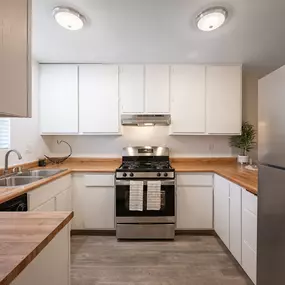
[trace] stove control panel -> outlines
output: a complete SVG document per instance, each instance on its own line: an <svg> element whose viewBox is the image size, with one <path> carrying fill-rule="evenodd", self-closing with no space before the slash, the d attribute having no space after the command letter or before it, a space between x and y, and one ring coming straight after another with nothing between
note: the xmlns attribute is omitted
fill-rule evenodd
<svg viewBox="0 0 285 285"><path fill-rule="evenodd" d="M116 178L119 179L132 179L137 178L146 179L151 178L170 179L174 179L175 175L174 171L164 172L118 172L117 170L116 174Z"/></svg>

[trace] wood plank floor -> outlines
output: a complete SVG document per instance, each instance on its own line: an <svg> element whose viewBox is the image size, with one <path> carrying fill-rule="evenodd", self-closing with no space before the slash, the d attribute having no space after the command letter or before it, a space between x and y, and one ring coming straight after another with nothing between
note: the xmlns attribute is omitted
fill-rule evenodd
<svg viewBox="0 0 285 285"><path fill-rule="evenodd" d="M175 241L161 241L157 242L137 241L125 241L119 242L113 237L83 236L73 236L71 244L71 261L72 265L71 276L71 285L172 285L250 285L254 284L248 278L233 258L225 250L216 237L212 236L177 236Z"/></svg>

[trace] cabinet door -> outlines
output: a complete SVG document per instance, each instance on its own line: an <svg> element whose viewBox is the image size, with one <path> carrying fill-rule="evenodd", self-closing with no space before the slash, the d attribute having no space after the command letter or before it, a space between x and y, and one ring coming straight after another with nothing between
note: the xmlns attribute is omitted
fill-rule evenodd
<svg viewBox="0 0 285 285"><path fill-rule="evenodd" d="M256 283L256 266L257 266L256 262L257 240L257 217L256 213L257 205L257 197L243 189L242 192L242 209L243 207L242 214L242 266L245 271L254 283Z"/></svg>
<svg viewBox="0 0 285 285"><path fill-rule="evenodd" d="M89 65L81 65L79 68L79 130L83 133L119 133L119 111L118 88L118 66L112 65L98 65L93 64Z"/></svg>
<svg viewBox="0 0 285 285"><path fill-rule="evenodd" d="M206 74L206 102L207 110L207 133L212 134L239 134L241 130L242 116L242 71L240 66L208 66Z"/></svg>
<svg viewBox="0 0 285 285"><path fill-rule="evenodd" d="M172 118L171 131L173 134L178 133L205 133L205 66L183 65L171 66L171 112Z"/></svg>
<svg viewBox="0 0 285 285"><path fill-rule="evenodd" d="M48 212L55 211L56 210L55 205L55 199L54 197L52 198L37 208L32 211L46 212Z"/></svg>
<svg viewBox="0 0 285 285"><path fill-rule="evenodd" d="M31 1L27 0L11 0L7 1L0 1L0 17L1 21L0 28L0 82L1 89L0 94L0 116L21 117L27 117L31 116L31 102L30 98L31 94L31 68L30 45L30 21Z"/></svg>
<svg viewBox="0 0 285 285"><path fill-rule="evenodd" d="M241 249L242 241L242 226L241 228L242 222L242 192L241 187L235 184L231 183L230 184L230 250L233 255L237 261L241 264L241 260L242 248Z"/></svg>
<svg viewBox="0 0 285 285"><path fill-rule="evenodd" d="M200 187L182 186L178 186L177 191L177 229L213 229L213 191L212 187Z"/></svg>
<svg viewBox="0 0 285 285"><path fill-rule="evenodd" d="M147 113L170 113L170 92L169 87L170 89L169 82L169 65L146 65L145 70L145 111Z"/></svg>
<svg viewBox="0 0 285 285"><path fill-rule="evenodd" d="M75 182L79 187L74 188L74 193L75 193L73 201L74 205L75 217L73 225L73 229L95 229L102 230L115 229L115 211L114 213L115 205L115 198L114 187L86 187L79 183Z"/></svg>
<svg viewBox="0 0 285 285"><path fill-rule="evenodd" d="M229 217L230 213L229 192L229 182L225 179L217 175L215 175L214 190L214 228L216 232L221 239L228 248L229 248Z"/></svg>
<svg viewBox="0 0 285 285"><path fill-rule="evenodd" d="M55 64L41 64L40 67L40 111L39 110L40 118L41 133L78 133L78 66L70 64L69 65Z"/></svg>
<svg viewBox="0 0 285 285"><path fill-rule="evenodd" d="M68 188L56 196L56 201L55 199L56 205L56 211L71 211L72 209L72 200L71 193L72 189L70 188Z"/></svg>
<svg viewBox="0 0 285 285"><path fill-rule="evenodd" d="M144 65L124 65L120 66L119 75L119 92L121 109L122 113L144 113Z"/></svg>

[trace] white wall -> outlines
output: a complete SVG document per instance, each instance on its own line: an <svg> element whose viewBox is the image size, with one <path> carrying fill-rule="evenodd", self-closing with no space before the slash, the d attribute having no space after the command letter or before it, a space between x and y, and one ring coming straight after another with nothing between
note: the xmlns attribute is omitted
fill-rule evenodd
<svg viewBox="0 0 285 285"><path fill-rule="evenodd" d="M74 156L84 157L88 156L97 157L121 157L122 148L126 146L149 145L168 146L171 150L171 155L178 157L186 157L190 156L199 157L219 157L232 156L231 149L228 145L228 137L220 136L168 136L169 131L167 127L156 126L158 127L123 127L123 136L58 136L54 137L52 143L49 143L51 152L55 155L63 155L68 153L68 147L63 145L57 145L56 140L61 139L65 140L70 143L73 149Z"/></svg>
<svg viewBox="0 0 285 285"><path fill-rule="evenodd" d="M15 118L11 119L11 136L10 149L17 149L22 155L23 159L19 161L16 154L11 153L9 159L9 165L29 162L37 160L41 156L48 150L42 138L39 134L38 97L38 64L35 62L33 62L32 71L32 118ZM4 160L5 154L8 150L0 150L0 168L4 167Z"/></svg>

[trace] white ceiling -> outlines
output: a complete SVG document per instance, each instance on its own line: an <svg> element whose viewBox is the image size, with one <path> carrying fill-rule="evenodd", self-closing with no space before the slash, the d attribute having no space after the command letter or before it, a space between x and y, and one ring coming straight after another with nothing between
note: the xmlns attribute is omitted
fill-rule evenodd
<svg viewBox="0 0 285 285"><path fill-rule="evenodd" d="M285 19L284 15L285 7L285 0L226 0L222 1L208 0L33 0L33 55L39 62L86 63L140 63L144 62L173 63L187 62L194 63L242 63L249 67L256 66L277 67L285 64ZM225 6L229 10L230 16L229 21L220 29L210 33L201 32L196 28L194 18L204 8L217 5ZM52 16L52 9L57 5L68 6L76 9L87 18L87 24L82 31L68 31L57 25Z"/></svg>

